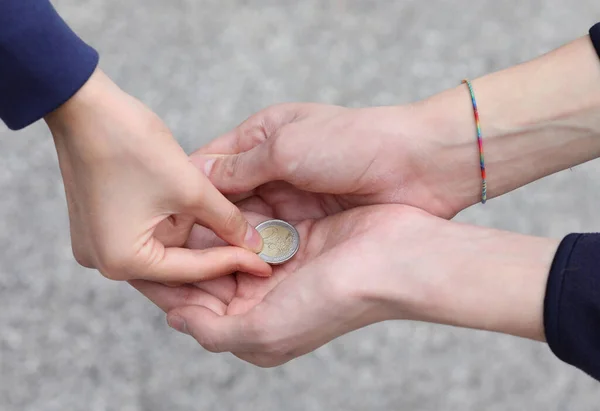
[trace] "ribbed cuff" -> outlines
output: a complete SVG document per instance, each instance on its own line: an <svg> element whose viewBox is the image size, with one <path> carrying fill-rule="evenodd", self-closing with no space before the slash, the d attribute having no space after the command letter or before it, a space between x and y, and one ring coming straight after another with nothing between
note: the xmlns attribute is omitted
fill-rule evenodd
<svg viewBox="0 0 600 411"><path fill-rule="evenodd" d="M8 127L14 130L23 128L38 120L61 105L77 92L89 78L98 64L98 53L79 38L66 24L47 0L0 0L0 117Z"/></svg>

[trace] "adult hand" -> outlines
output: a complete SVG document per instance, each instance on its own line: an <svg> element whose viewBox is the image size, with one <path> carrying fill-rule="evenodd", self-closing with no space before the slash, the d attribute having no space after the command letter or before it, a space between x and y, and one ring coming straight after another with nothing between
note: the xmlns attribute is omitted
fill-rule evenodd
<svg viewBox="0 0 600 411"><path fill-rule="evenodd" d="M145 279L164 282L187 282L210 278L240 270L259 275L269 275L272 269L254 253L262 248L260 236L246 221L239 210L222 195L190 162L188 157L159 118L140 102L122 91L101 72L97 70L82 89L66 103L46 118L55 140L68 203L73 251L78 262L87 267L97 268L104 276L116 280ZM210 228L228 243L234 245L202 250L191 250L182 248L195 222Z"/></svg>
<svg viewBox="0 0 600 411"><path fill-rule="evenodd" d="M268 108L252 116L235 129L192 154L192 161L206 172L213 183L223 193L248 195L261 192L263 184L281 179L308 193L320 203L325 214L330 214L356 206L387 203L401 203L421 208L435 215L449 218L466 206L477 201L479 178L475 151L469 159L455 158L452 162L439 134L430 132L431 124L424 116L421 110L413 106L354 109L318 104L284 104ZM476 151L475 140L470 139L471 148Z"/></svg>
<svg viewBox="0 0 600 411"><path fill-rule="evenodd" d="M243 273L175 288L147 281L132 281L131 284L169 314L168 321L171 326L192 336L206 349L213 352L229 351L244 360L263 367L279 365L314 349L338 336L371 323L390 318L391 313L384 310L370 293L379 276L389 265L381 251L381 243L392 235L389 229L398 213L381 206L359 208L324 219L294 222L301 239L300 248L294 258L284 265L274 267L271 278L261 278ZM283 216L273 214L269 206L260 199L252 198L239 205L246 213L248 220L257 224L267 218ZM193 229L188 246L201 249L221 243L208 230L198 227Z"/></svg>
<svg viewBox="0 0 600 411"><path fill-rule="evenodd" d="M295 224L301 239L299 252L287 264L274 267L273 276L265 279L241 273L209 281L174 288L147 281L132 281L133 285L167 313L170 326L193 336L205 349L215 352L232 352L239 358L260 366L276 366L311 351L340 335L372 323L389 319L406 319L428 321L491 330L543 340L542 311L546 277L556 245L555 241L535 238L450 222L407 206L389 205L359 207L320 219L295 221L291 219L298 212L283 207L278 211L273 207L281 198L282 188L269 192L261 198L251 197L238 204L251 222L258 223L268 218L287 219ZM188 246L201 249L217 245L219 241L209 230L198 227L192 231Z"/></svg>

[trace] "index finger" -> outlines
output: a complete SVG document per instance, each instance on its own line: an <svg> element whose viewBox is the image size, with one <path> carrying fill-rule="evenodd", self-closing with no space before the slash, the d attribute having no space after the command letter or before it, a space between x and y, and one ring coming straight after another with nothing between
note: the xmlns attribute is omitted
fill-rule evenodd
<svg viewBox="0 0 600 411"><path fill-rule="evenodd" d="M257 231L248 223L239 209L230 201L203 175L199 187L195 188L196 194L189 198L184 210L185 213L193 215L199 223L213 230L222 239L233 245L245 247L258 253L262 248L262 239Z"/></svg>

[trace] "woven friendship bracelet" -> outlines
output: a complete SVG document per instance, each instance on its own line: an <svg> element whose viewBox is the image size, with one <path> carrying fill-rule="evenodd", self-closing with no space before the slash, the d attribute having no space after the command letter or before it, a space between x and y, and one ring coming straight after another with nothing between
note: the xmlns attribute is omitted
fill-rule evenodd
<svg viewBox="0 0 600 411"><path fill-rule="evenodd" d="M476 127L477 137L479 152L480 162L480 166L482 181L482 186L481 203L485 204L487 200L487 188L486 171L485 167L483 145L481 127L479 115L474 91L471 83L467 78L461 82L467 85L471 98L473 108L474 112L474 116Z"/></svg>

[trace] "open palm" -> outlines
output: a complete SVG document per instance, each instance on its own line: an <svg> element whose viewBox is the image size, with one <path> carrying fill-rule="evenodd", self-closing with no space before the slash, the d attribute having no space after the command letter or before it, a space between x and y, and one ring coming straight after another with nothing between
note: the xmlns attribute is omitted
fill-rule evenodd
<svg viewBox="0 0 600 411"><path fill-rule="evenodd" d="M387 205L358 208L328 216L321 196L301 192L283 182L265 186L254 196L241 201L238 205L250 222L256 224L269 218L280 218L292 222L299 232L301 244L297 255L286 264L274 267L272 277L265 278L239 273L217 279L174 288L150 282L136 282L132 284L165 311L189 310L187 332L193 335L206 349L216 352L230 351L244 360L263 366L277 365L310 351L340 335L368 324L385 319L385 315L379 310L373 310L374 302L368 299L369 286L357 287L362 278L368 279L374 273L389 271L389 262L382 254L382 244L393 244L394 240L387 238L401 231L390 227L407 219L397 217L420 212L403 206ZM202 249L220 244L221 240L207 229L197 226L192 232L187 246Z"/></svg>

